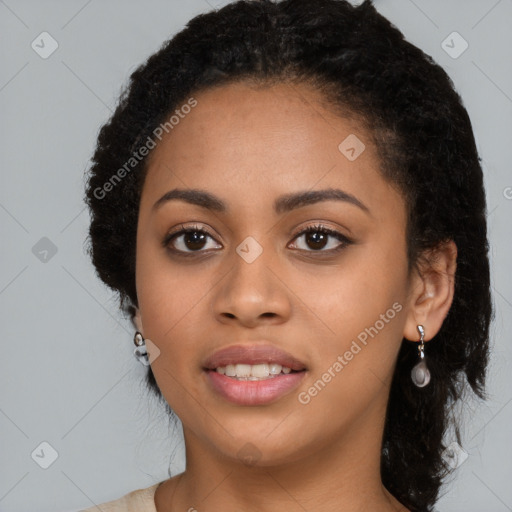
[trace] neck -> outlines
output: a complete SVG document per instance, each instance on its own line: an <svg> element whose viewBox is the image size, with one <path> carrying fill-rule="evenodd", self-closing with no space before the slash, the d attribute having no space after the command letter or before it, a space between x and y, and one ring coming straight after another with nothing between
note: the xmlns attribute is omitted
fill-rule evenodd
<svg viewBox="0 0 512 512"><path fill-rule="evenodd" d="M158 512L173 512L178 510L203 512L221 510L243 510L247 512L275 512L285 510L301 510L329 512L360 512L370 510L385 512L408 512L383 486L380 475L380 462L383 422L378 420L384 416L380 410L373 423L366 418L358 425L354 425L345 432L338 433L335 439L323 440L323 445L312 447L298 458L274 465L248 465L236 459L223 456L197 439L191 431L185 430L187 465L186 471L173 479L155 498Z"/></svg>

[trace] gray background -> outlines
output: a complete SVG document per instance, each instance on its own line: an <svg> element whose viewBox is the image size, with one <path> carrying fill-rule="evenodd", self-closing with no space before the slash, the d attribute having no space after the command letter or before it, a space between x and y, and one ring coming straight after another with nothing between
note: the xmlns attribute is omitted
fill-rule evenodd
<svg viewBox="0 0 512 512"><path fill-rule="evenodd" d="M165 1L77 0L70 1L0 0L1 68L0 86L1 132L0 226L1 230L0 306L2 335L0 406L0 512L73 511L112 499L167 478L171 452L176 453L171 472L183 470L183 449L178 435L173 442L161 407L144 393L142 382L145 369L132 356L132 328L118 311L115 299L96 277L84 249L88 218L83 202L83 172L87 168L99 128L110 116L121 88L133 70L192 17L220 5L212 0ZM444 490L438 509L444 512L503 512L512 510L511 385L512 278L508 266L511 260L512 178L512 114L512 0L375 0L376 8L402 30L406 37L448 70L469 111L484 167L487 191L496 319L492 327L493 352L489 385L490 399L483 405L467 399L462 447L469 455ZM30 45L44 30L50 33L60 46L45 60ZM440 44L455 30L470 44L457 59L447 54ZM50 460L50 449L38 448L46 440L59 455L47 470L38 465ZM453 42L453 52L461 48L460 41Z"/></svg>

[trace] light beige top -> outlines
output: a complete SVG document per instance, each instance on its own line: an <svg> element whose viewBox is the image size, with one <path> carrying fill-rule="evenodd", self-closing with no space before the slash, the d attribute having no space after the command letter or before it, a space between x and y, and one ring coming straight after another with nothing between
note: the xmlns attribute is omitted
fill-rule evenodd
<svg viewBox="0 0 512 512"><path fill-rule="evenodd" d="M135 490L125 495L118 499L94 506L80 511L81 512L157 512L154 499L155 493L157 488L161 482L160 482L150 487L142 489Z"/></svg>

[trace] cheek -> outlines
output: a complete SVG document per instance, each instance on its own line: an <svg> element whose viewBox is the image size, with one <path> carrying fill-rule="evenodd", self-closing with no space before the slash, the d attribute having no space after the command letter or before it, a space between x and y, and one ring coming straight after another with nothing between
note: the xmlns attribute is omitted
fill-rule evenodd
<svg viewBox="0 0 512 512"><path fill-rule="evenodd" d="M144 325L145 333L165 350L171 348L174 344L179 343L182 350L186 350L189 344L187 340L196 338L201 322L196 316L196 312L201 308L202 301L207 300L208 283L198 275L188 276L183 272L171 272L164 266L148 265L147 269L141 271L138 290L140 307Z"/></svg>
<svg viewBox="0 0 512 512"><path fill-rule="evenodd" d="M354 248L341 264L319 272L312 279L296 280L294 289L299 297L305 297L304 303L314 312L316 320L311 329L317 331L321 324L324 330L333 337L346 339L347 335L353 336L366 327L374 324L397 301L403 306L407 284L407 265L404 249L392 250L376 244Z"/></svg>
<svg viewBox="0 0 512 512"><path fill-rule="evenodd" d="M394 238L390 232L386 238L358 247L345 259L343 264L330 270L329 275L322 275L303 284L297 295L308 297L307 304L315 314L307 334L321 350L315 350L312 377L319 378L329 370L343 376L333 380L334 384L329 387L355 391L361 386L374 389L374 384L380 386L382 381L387 381L392 372L397 353L401 343L405 319L405 303L407 291L407 263L405 245L400 236ZM337 365L338 372L333 367L341 355L343 370Z"/></svg>
<svg viewBox="0 0 512 512"><path fill-rule="evenodd" d="M171 269L168 260L150 250L141 249L137 256L137 291L145 337L149 338L159 349L158 357L152 361L151 367L159 388L165 399L180 418L187 418L191 405L189 395L198 396L195 378L189 378L193 374L198 373L197 362L197 347L193 341L198 339L201 322L196 316L206 291L203 276L199 276L192 266L187 270L176 272L176 268Z"/></svg>
<svg viewBox="0 0 512 512"><path fill-rule="evenodd" d="M188 326L187 315L198 303L204 292L204 287L200 287L192 267L182 269L178 272L171 268L170 261L165 252L152 241L147 239L149 235L142 233L138 239L136 262L136 280L137 294L144 330L144 335L156 343L161 351L167 351L170 343L175 339L180 330Z"/></svg>
<svg viewBox="0 0 512 512"><path fill-rule="evenodd" d="M318 348L314 351L310 375L298 392L297 399L313 423L312 429L318 428L324 436L336 436L340 425L347 425L361 417L370 410L380 411L384 417L388 393L398 351L401 344L404 321L404 298L397 286L394 294L386 282L372 280L366 275L352 274L352 282L344 281L346 286L339 292L324 295L325 304L319 306L319 311L326 313L323 319L330 329L325 336L318 336L318 332L311 331L312 340ZM330 423L329 430L322 426ZM376 423L376 436L380 426Z"/></svg>

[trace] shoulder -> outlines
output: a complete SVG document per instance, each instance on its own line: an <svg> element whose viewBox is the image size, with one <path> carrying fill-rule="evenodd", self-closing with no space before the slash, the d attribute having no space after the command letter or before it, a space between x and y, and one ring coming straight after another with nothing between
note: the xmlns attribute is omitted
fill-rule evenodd
<svg viewBox="0 0 512 512"><path fill-rule="evenodd" d="M135 490L115 500L104 503L85 509L78 511L81 512L157 512L155 504L155 492L161 481L147 488Z"/></svg>

